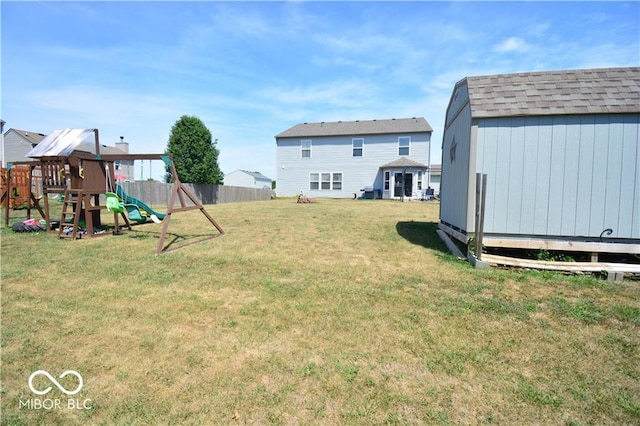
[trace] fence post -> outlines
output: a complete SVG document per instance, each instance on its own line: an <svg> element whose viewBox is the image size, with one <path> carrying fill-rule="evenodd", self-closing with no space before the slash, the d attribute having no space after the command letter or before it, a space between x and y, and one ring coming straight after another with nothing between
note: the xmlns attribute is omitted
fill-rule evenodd
<svg viewBox="0 0 640 426"><path fill-rule="evenodd" d="M486 195L487 175L478 173L476 175L476 207L475 212L476 216L475 225L475 256L478 260L482 260L482 253L485 209Z"/></svg>

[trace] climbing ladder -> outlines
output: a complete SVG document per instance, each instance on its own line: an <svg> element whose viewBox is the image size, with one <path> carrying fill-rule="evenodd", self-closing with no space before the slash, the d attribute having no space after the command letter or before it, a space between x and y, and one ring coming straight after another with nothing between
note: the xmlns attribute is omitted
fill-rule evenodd
<svg viewBox="0 0 640 426"><path fill-rule="evenodd" d="M75 239L81 235L78 232L80 216L83 210L84 200L84 191L80 190L65 189L59 231L59 238L66 238ZM72 217L72 231L65 234L65 229L67 226L67 218Z"/></svg>
<svg viewBox="0 0 640 426"><path fill-rule="evenodd" d="M63 192L64 196L60 226L58 233L59 237L73 239L81 238L83 234L79 232L81 216L84 216L87 237L93 237L107 235L109 234L101 232L99 233L94 232L94 225L93 212L103 210L107 206L101 206L96 200L95 204L90 203L92 197L97 199L98 194L88 191L77 189L67 189ZM118 215L122 216L126 226L131 230L131 226L129 221L123 212L113 212L115 225L112 234L120 234L120 228L118 222ZM71 226L71 231L65 232L65 228Z"/></svg>

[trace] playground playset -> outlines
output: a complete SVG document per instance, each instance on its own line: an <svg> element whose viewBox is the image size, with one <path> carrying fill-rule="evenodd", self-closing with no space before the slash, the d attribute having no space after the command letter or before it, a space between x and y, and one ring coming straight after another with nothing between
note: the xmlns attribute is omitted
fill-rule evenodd
<svg viewBox="0 0 640 426"><path fill-rule="evenodd" d="M120 217L126 226L131 231L131 221L140 224L149 220L163 225L155 254L168 251L164 244L171 216L176 213L198 209L219 232L206 239L224 235L224 231L209 214L198 199L181 183L170 155L164 154L101 154L98 129L68 129L54 131L30 151L27 156L36 160L9 164L2 174L1 202L5 212L5 227L9 227L9 210L19 207L27 209L27 218L31 219L31 209L37 209L43 219L46 232L57 231L60 238L76 239L82 236L91 237L106 235L101 224L101 212L105 209L113 214L114 225L111 234L121 234ZM117 161L162 160L171 174L173 183L166 214L159 213L143 202L126 194L115 179ZM49 203L52 197L62 201L62 213L59 221L52 220ZM35 195L41 187L41 195ZM44 211L40 204L42 200L44 205ZM40 180L36 185L35 178ZM176 206L176 200L181 204Z"/></svg>

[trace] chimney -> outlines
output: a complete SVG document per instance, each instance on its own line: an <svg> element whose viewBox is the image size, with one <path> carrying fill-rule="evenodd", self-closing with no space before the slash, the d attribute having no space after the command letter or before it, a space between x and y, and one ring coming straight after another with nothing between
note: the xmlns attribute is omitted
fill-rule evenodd
<svg viewBox="0 0 640 426"><path fill-rule="evenodd" d="M120 141L115 144L116 148L117 148L128 154L129 152L129 143L125 141L124 140L124 136L120 136Z"/></svg>

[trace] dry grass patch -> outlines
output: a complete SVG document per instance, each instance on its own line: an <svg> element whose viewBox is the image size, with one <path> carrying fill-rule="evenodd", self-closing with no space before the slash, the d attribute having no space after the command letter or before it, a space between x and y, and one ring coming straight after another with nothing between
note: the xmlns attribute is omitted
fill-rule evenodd
<svg viewBox="0 0 640 426"><path fill-rule="evenodd" d="M66 242L49 235L16 234L2 229L2 424L231 424L415 424L450 423L627 424L640 423L640 295L637 282L609 283L590 278L504 270L478 271L450 256L436 234L437 204L339 200L319 200L317 204L296 204L294 199L209 206L208 210L226 231L226 236L154 257L160 226L148 223L120 236ZM27 385L28 376L39 368L58 374L70 368L79 371L86 382L79 396L93 401L90 410L37 410L20 408L20 401L34 397ZM170 229L179 243L214 231L197 211L173 217ZM67 398L55 389L51 398Z"/></svg>

